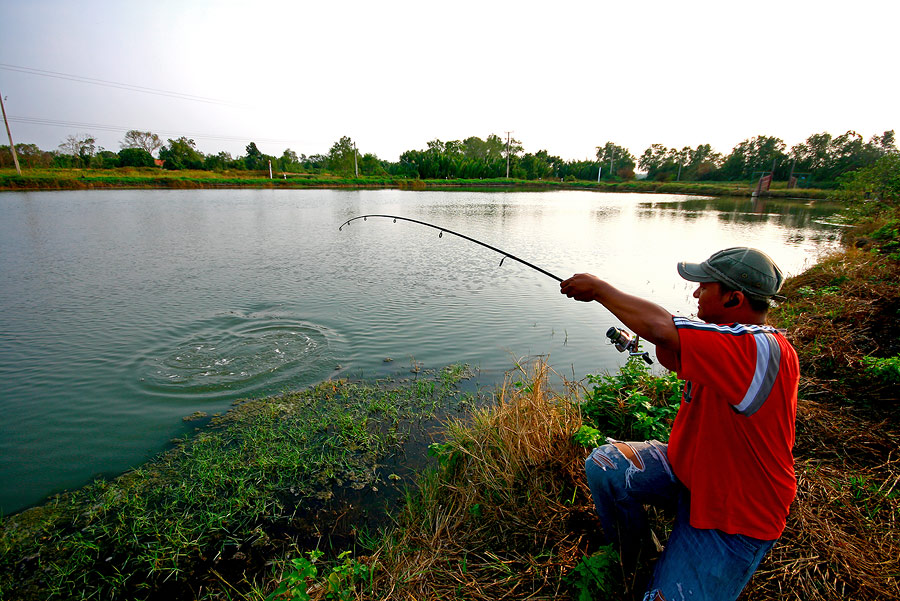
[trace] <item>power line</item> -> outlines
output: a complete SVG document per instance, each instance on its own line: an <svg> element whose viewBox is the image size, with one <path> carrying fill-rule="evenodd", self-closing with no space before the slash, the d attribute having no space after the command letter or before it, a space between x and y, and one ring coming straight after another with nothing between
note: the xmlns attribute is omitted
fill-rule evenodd
<svg viewBox="0 0 900 601"><path fill-rule="evenodd" d="M129 84L58 72L0 63L0 69L51 78L60 79L125 90L205 103L249 108L249 105L196 95Z"/></svg>
<svg viewBox="0 0 900 601"><path fill-rule="evenodd" d="M135 128L129 127L80 122L56 120L34 117L9 116L9 122L45 126L76 128L124 133ZM211 134L192 132L179 132L158 130L154 133L165 135L194 138L207 140L243 142L250 141L262 143L269 143L288 144L292 142L299 142L299 140L292 140L261 138L252 136L238 136Z"/></svg>

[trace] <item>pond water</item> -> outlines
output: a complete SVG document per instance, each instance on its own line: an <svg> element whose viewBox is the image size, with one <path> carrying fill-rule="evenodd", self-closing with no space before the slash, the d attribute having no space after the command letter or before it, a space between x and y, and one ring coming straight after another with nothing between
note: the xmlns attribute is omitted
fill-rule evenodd
<svg viewBox="0 0 900 601"><path fill-rule="evenodd" d="M194 428L181 419L195 412L223 412L233 400L303 387L330 377L370 378L466 362L479 371L479 382L498 383L517 360L545 354L557 372L574 379L616 368L625 358L606 342L604 332L617 321L599 304L578 303L560 295L557 281L514 261L465 240L412 223L382 219L358 220L338 231L344 221L365 213L388 213L430 222L489 243L563 278L586 270L685 316L694 313L693 286L676 276L676 260L700 261L721 248L746 244L766 250L788 274L796 274L838 243L839 229L826 221L838 207L794 201L754 205L750 200L570 191L538 192L481 192L204 190L200 191L100 191L1 193L0 200L0 508L5 515L39 502L49 494L81 486L97 475L116 475L162 451L169 440Z"/></svg>

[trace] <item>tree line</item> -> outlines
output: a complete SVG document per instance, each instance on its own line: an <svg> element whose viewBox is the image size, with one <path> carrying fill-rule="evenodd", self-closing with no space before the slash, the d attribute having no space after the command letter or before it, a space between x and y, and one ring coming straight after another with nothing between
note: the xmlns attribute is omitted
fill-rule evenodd
<svg viewBox="0 0 900 601"><path fill-rule="evenodd" d="M300 155L288 148L279 156L265 155L253 141L246 146L244 155L235 157L227 152L205 154L199 151L193 139L181 137L164 141L152 132L131 130L123 137L118 153L97 147L91 135L69 135L55 151L43 151L33 144L16 144L16 150L21 164L26 167L101 168L156 166L155 152L165 169L188 169L218 171L237 170L266 171L270 167L277 173L325 173L337 175L388 176L429 179L485 179L509 177L528 180L553 179L572 181L620 181L636 178L636 169L646 173L646 179L658 181L730 181L747 180L771 171L775 179L784 180L794 176L798 181L823 187L831 186L843 175L874 164L882 157L898 153L894 130L866 139L852 130L836 137L827 132L817 133L788 149L784 141L776 137L761 135L740 142L725 156L706 144L678 149L654 143L637 158L626 148L611 142L596 147L596 157L585 160L565 160L544 150L525 153L521 141L492 134L483 139L476 137L450 141L432 140L422 149L404 151L396 162L382 160L372 153L360 153L350 136L341 137L326 154ZM12 167L12 156L8 146L0 146L0 167Z"/></svg>

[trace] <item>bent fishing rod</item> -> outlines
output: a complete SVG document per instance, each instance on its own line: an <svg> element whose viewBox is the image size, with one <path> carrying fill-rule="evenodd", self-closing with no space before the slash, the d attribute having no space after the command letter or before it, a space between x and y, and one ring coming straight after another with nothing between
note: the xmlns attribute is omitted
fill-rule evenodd
<svg viewBox="0 0 900 601"><path fill-rule="evenodd" d="M418 224L438 230L440 238L446 232L487 248L503 255L498 267L503 265L505 258L510 258L547 276L559 282L564 281L557 276L529 262L488 244L468 236L443 227L418 220L399 216L379 214L370 214L353 217L339 226L339 231L353 221L360 219L366 221L368 217L393 219L395 224L398 219ZM628 351L628 360L639 358L649 364L654 363L647 352L640 352L640 338L625 330L612 326L606 333L607 338L611 341L619 352Z"/></svg>
<svg viewBox="0 0 900 601"><path fill-rule="evenodd" d="M418 224L439 230L441 238L444 232L448 233L480 245L496 252L503 256L498 267L503 265L505 258L509 258L537 271L559 282L563 281L561 278L529 262L488 244L468 236L446 228L415 219L392 215L376 214L369 214L354 217L346 221L339 228L339 232L345 226L356 220L361 219L365 221L370 217L377 218L387 218L392 219L396 223L397 219Z"/></svg>

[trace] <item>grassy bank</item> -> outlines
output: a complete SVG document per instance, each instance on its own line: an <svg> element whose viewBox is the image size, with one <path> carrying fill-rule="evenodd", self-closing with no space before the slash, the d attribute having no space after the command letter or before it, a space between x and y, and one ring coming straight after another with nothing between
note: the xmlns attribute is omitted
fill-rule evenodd
<svg viewBox="0 0 900 601"><path fill-rule="evenodd" d="M242 403L192 437L177 441L174 447L155 460L110 482L101 480L79 490L57 496L43 505L3 519L0 544L0 597L4 599L170 599L227 598L233 590L263 588L272 580L271 562L306 549L352 541L351 532L376 518L382 507L363 503L376 490L383 502L397 496L424 452L400 461L395 457L422 435L421 422L469 401L455 386L468 372L457 365L436 374L419 374L413 380L367 384L330 380L304 391Z"/></svg>
<svg viewBox="0 0 900 601"><path fill-rule="evenodd" d="M11 169L0 170L0 190L161 189L197 189L254 188L277 189L352 188L389 188L423 190L428 189L531 189L536 190L559 189L582 189L613 192L633 192L720 196L751 196L751 185L747 182L663 182L641 181L604 182L541 180L489 179L434 179L424 180L393 177L342 177L325 174L277 174L271 180L266 172L252 172L168 171L155 168L121 168L117 169L31 169L19 176ZM806 189L787 189L782 181L764 195L775 198L825 199L834 195L834 190Z"/></svg>
<svg viewBox="0 0 900 601"><path fill-rule="evenodd" d="M665 440L677 405L679 384L672 376L653 377L637 362L618 372L569 383L539 364L513 370L507 383L484 404L455 388L465 370L458 367L403 382L356 383L332 380L300 392L244 403L147 465L114 480L98 482L1 521L0 599L127 599L624 599L639 589L651 566L646 563L635 580L622 573L614 553L602 545L582 469L587 451L605 438ZM787 330L800 355L802 375L795 452L799 488L784 535L752 581L742 599L900 599L900 413L896 393L900 375L900 217L896 210L876 213L847 234L847 248L785 283L786 301L772 312L771 321ZM418 425L445 408L464 410L429 438ZM387 502L392 523L375 532L374 508ZM664 543L669 516L659 513L653 522L657 538ZM419 472L429 454L432 467Z"/></svg>

